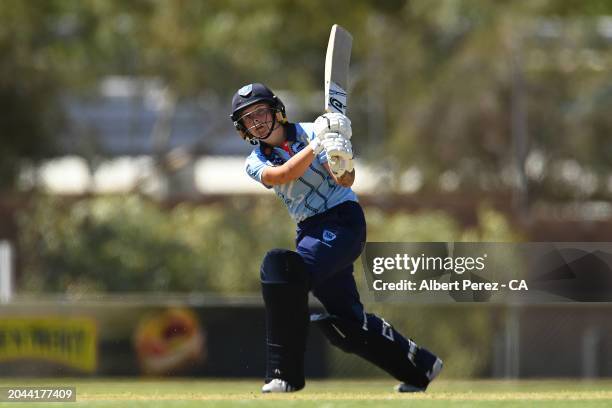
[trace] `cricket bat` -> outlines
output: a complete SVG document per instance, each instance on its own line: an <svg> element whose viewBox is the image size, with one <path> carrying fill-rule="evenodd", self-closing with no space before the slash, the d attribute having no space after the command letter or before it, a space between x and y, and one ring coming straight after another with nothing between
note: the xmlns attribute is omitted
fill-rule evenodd
<svg viewBox="0 0 612 408"><path fill-rule="evenodd" d="M326 112L336 112L346 114L347 111L349 66L352 46L352 37L350 33L339 25L333 24L331 31L326 54L324 83L325 95L325 104L324 108Z"/></svg>
<svg viewBox="0 0 612 408"><path fill-rule="evenodd" d="M353 36L346 30L335 23L331 29L326 55L324 81L325 99L324 110L329 113L334 112L346 114L348 106L348 86L349 68ZM341 176L344 172L344 166L343 166L335 176ZM338 159L333 157L331 160Z"/></svg>

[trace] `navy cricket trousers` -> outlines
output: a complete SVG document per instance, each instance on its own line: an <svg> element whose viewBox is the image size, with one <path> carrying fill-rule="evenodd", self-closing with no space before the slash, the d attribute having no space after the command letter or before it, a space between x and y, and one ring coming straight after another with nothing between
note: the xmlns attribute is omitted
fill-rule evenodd
<svg viewBox="0 0 612 408"><path fill-rule="evenodd" d="M360 255L364 247L366 239L366 225L363 210L357 202L346 201L322 213L318 214L298 223L296 243L296 250L302 257L311 276L311 291L319 300L330 314L358 322L362 322L364 318L364 309L359 297L353 273L353 263Z"/></svg>

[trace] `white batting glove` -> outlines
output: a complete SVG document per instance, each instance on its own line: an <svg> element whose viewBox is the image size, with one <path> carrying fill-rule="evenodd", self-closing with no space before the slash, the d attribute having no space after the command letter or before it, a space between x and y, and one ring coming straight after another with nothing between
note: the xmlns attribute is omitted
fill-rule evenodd
<svg viewBox="0 0 612 408"><path fill-rule="evenodd" d="M343 175L345 171L352 171L353 167L352 160L353 155L351 142L338 134L331 134L327 133L325 137L323 144L325 148L328 163L333 174L337 177L339 177Z"/></svg>
<svg viewBox="0 0 612 408"><path fill-rule="evenodd" d="M309 145L312 149L315 156L319 154L324 148L324 147L322 139L316 138L316 137L310 141Z"/></svg>
<svg viewBox="0 0 612 408"><path fill-rule="evenodd" d="M344 160L345 162L345 171L350 173L351 172L354 170L354 163L353 159L348 159L350 160Z"/></svg>
<svg viewBox="0 0 612 408"><path fill-rule="evenodd" d="M354 166L353 159L345 159L337 157L332 157L328 159L328 163L333 174L337 177L343 176L345 172L353 172Z"/></svg>
<svg viewBox="0 0 612 408"><path fill-rule="evenodd" d="M330 169L335 176L337 177L341 177L345 172L345 165L346 161L344 159L337 157L330 157L329 159L328 157L328 162Z"/></svg>
<svg viewBox="0 0 612 408"><path fill-rule="evenodd" d="M317 118L314 123L314 131L317 138L324 139L326 134L331 133L337 133L341 135L347 140L351 138L352 134L351 122L348 117L340 113L326 113Z"/></svg>
<svg viewBox="0 0 612 408"><path fill-rule="evenodd" d="M328 133L324 135L324 139L322 143L324 147L329 161L329 157L338 157L344 159L350 159L353 157L352 146L351 142L338 134L332 133Z"/></svg>

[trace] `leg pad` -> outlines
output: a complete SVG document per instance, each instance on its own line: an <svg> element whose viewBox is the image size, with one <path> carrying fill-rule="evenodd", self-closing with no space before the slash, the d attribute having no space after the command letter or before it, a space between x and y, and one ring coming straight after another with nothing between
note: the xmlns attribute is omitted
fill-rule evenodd
<svg viewBox="0 0 612 408"><path fill-rule="evenodd" d="M300 255L292 251L280 249L276 249L267 253L263 260L260 272L262 293L265 305L266 315L266 345L267 351L266 382L276 379L286 380L295 390L304 388L304 356L308 327L308 298L309 278L304 264Z"/></svg>
<svg viewBox="0 0 612 408"><path fill-rule="evenodd" d="M425 389L430 381L430 372L438 358L426 349L418 346L411 340L404 337L389 324L373 314L364 314L364 322L360 325L353 321L341 318L333 315L325 314L321 315L313 315L310 320L320 329L333 345L346 352L355 354L374 364L402 382Z"/></svg>

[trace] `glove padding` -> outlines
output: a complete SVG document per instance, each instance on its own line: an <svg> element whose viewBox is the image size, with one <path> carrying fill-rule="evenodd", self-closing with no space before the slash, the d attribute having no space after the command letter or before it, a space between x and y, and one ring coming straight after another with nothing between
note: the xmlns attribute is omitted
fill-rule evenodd
<svg viewBox="0 0 612 408"><path fill-rule="evenodd" d="M352 157L353 159L352 145L350 141L338 134L328 133L324 135L323 145L325 149L328 163L332 172L337 178L343 175L345 171L352 171L353 167Z"/></svg>
<svg viewBox="0 0 612 408"><path fill-rule="evenodd" d="M353 159L345 159L337 157L332 157L328 159L328 163L333 174L337 177L343 176L345 172L352 172L354 168Z"/></svg>
<svg viewBox="0 0 612 408"><path fill-rule="evenodd" d="M322 143L326 152L328 159L331 157L338 157L346 159L349 159L353 157L352 146L351 142L340 135L336 133L328 133L324 135L324 139Z"/></svg>
<svg viewBox="0 0 612 408"><path fill-rule="evenodd" d="M314 123L314 131L315 135L318 139L323 140L326 134L333 133L338 133L348 140L351 138L352 134L351 122L348 117L340 113L326 113L317 118Z"/></svg>
<svg viewBox="0 0 612 408"><path fill-rule="evenodd" d="M315 137L311 140L309 144L312 149L315 156L319 154L324 148L323 141L320 139Z"/></svg>

